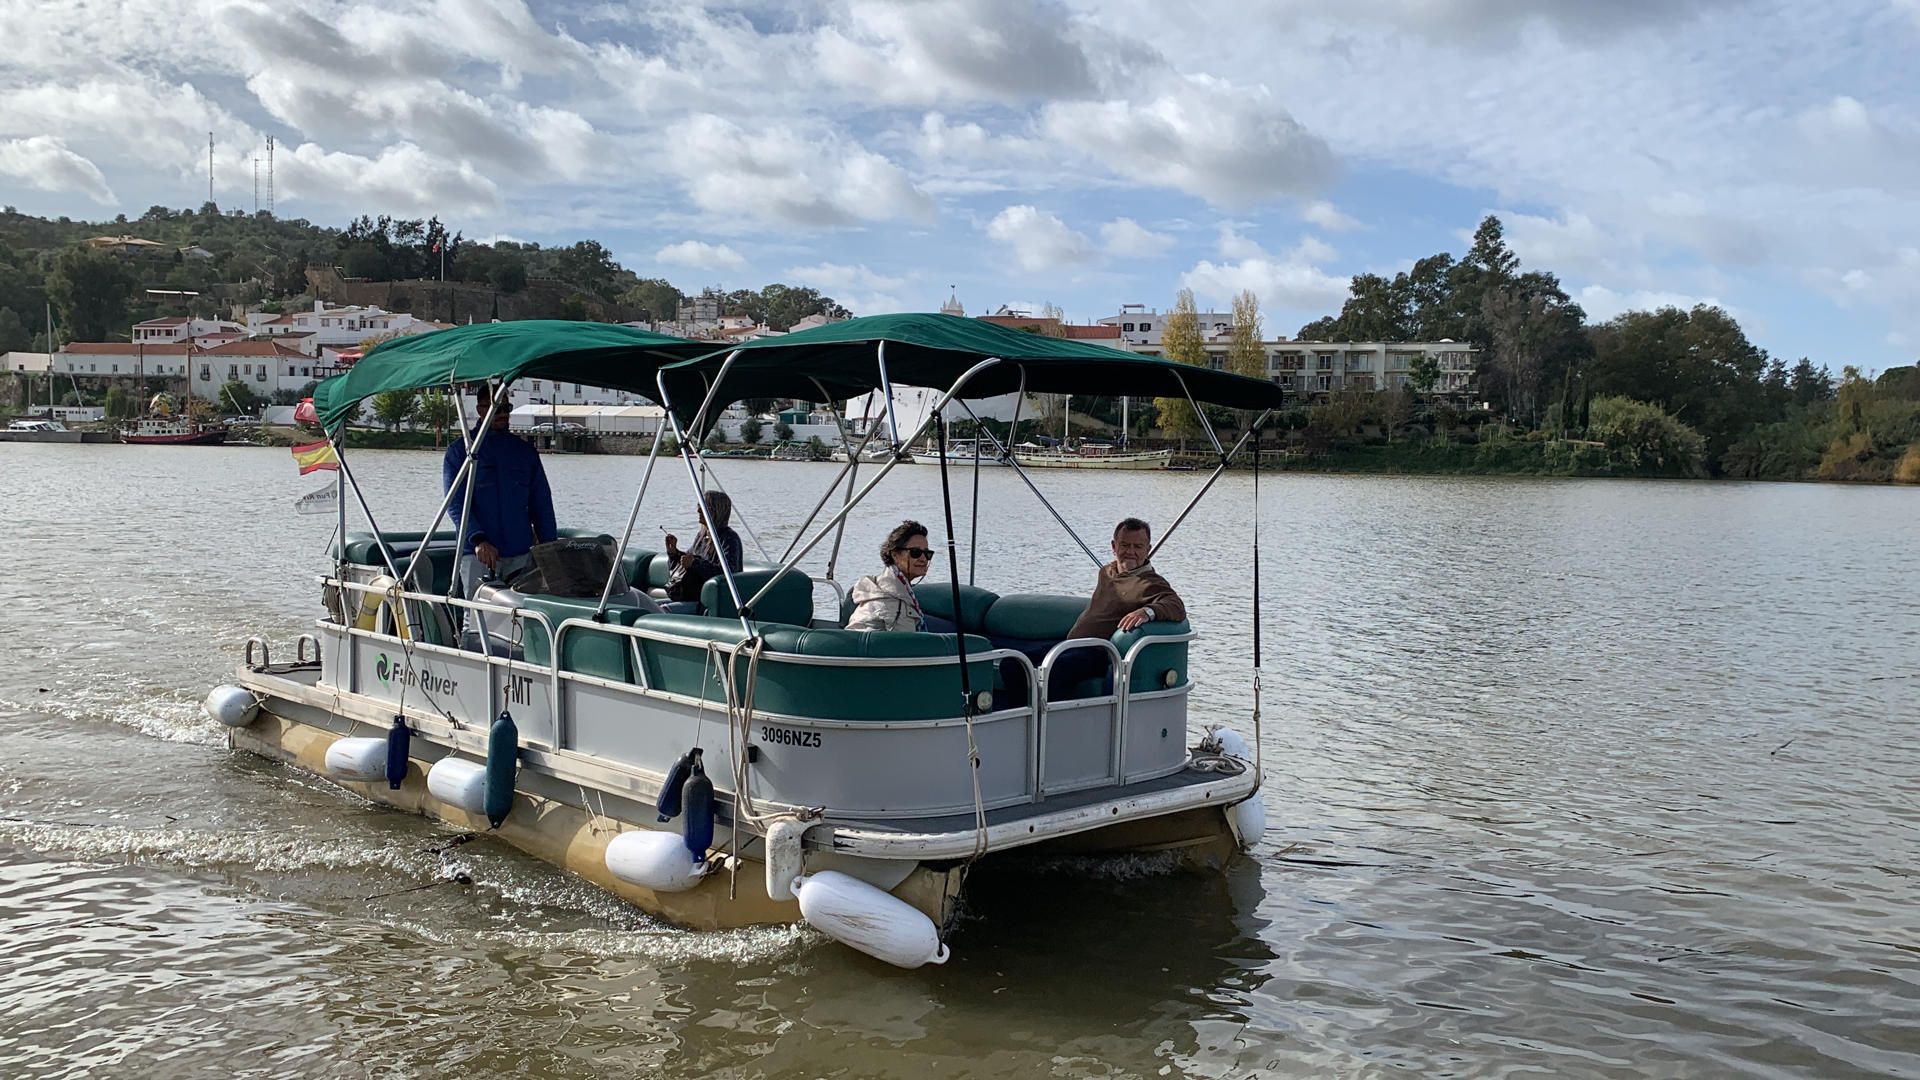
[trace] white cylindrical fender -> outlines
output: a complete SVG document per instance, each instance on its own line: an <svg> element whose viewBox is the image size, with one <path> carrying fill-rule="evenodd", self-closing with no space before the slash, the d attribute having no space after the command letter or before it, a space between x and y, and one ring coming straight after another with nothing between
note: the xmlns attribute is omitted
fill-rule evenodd
<svg viewBox="0 0 1920 1080"><path fill-rule="evenodd" d="M247 726L258 712L259 704L257 697L250 691L231 685L222 685L214 688L207 696L204 707L209 716L225 726L237 728Z"/></svg>
<svg viewBox="0 0 1920 1080"><path fill-rule="evenodd" d="M485 814L486 769L483 764L475 761L448 756L434 763L428 771L427 782L429 793L442 802L476 816Z"/></svg>
<svg viewBox="0 0 1920 1080"><path fill-rule="evenodd" d="M1224 726L1214 728L1213 735L1220 746L1223 754L1243 760L1250 763L1254 760L1249 745L1244 737L1238 731Z"/></svg>
<svg viewBox="0 0 1920 1080"><path fill-rule="evenodd" d="M324 762L328 776L337 780L368 783L384 782L388 744L387 739L376 737L350 737L336 740L326 751Z"/></svg>
<svg viewBox="0 0 1920 1080"><path fill-rule="evenodd" d="M940 941L936 925L924 913L902 900L860 880L835 871L822 871L796 880L792 886L806 921L824 934L848 946L896 966L911 969L927 963L945 963L951 953Z"/></svg>
<svg viewBox="0 0 1920 1080"><path fill-rule="evenodd" d="M780 819L770 826L765 839L766 853L765 871L767 892L770 898L777 901L793 900L792 884L802 875L804 869L803 836L810 826L806 822L790 819Z"/></svg>
<svg viewBox="0 0 1920 1080"><path fill-rule="evenodd" d="M679 834L653 830L637 830L621 833L609 842L604 855L604 863L609 872L622 881L658 892L679 892L693 887L705 875L706 863L692 858Z"/></svg>
<svg viewBox="0 0 1920 1080"><path fill-rule="evenodd" d="M1228 817L1242 851L1251 851L1263 836L1266 829L1266 809L1258 792L1228 808Z"/></svg>

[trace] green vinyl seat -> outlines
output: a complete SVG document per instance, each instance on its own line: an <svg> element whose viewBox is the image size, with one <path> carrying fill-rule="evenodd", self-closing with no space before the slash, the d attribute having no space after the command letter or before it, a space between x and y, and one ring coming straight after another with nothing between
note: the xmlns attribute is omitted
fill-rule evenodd
<svg viewBox="0 0 1920 1080"><path fill-rule="evenodd" d="M795 625L764 624L759 628L764 642L754 693L755 711L814 718L860 721L914 720L956 717L961 714L961 691L954 635L944 634L817 629ZM668 692L723 701L724 693L705 643L736 645L747 636L737 619L695 615L660 614L647 617L642 629L672 634L676 640L643 639L641 651L649 686ZM870 658L876 660L955 658L952 663L921 665L806 664L794 657ZM977 690L994 686L995 665L989 661L969 662L970 685ZM966 645L972 655L986 652L988 641L969 634ZM735 670L744 679L748 661L742 655Z"/></svg>
<svg viewBox="0 0 1920 1080"><path fill-rule="evenodd" d="M1136 659L1128 681L1128 692L1135 693L1168 689L1167 672L1173 672L1173 687L1189 682L1188 657L1188 641L1169 641L1162 644L1152 644L1143 649ZM1117 631L1111 639L1123 660L1137 643L1154 638L1187 634L1191 628L1187 620L1149 622L1130 630Z"/></svg>
<svg viewBox="0 0 1920 1080"><path fill-rule="evenodd" d="M573 628L563 638L559 666L563 670L626 683L635 682L633 651L627 636L593 628ZM598 599L562 597L536 594L523 597L520 606L543 615L556 630L566 619L592 619L598 607ZM523 625L523 656L528 663L544 665L552 662L551 644L545 626L536 620L526 620ZM624 605L610 605L605 611L605 623L620 626L631 626L648 613L647 609Z"/></svg>
<svg viewBox="0 0 1920 1080"><path fill-rule="evenodd" d="M806 627L813 621L813 587L811 577L796 569L782 576L766 596L753 606L752 617L757 622L791 624ZM701 608L708 616L732 618L737 615L738 609L723 577L715 576L702 585L700 593ZM774 577L777 569L750 567L732 575L742 600L749 600Z"/></svg>

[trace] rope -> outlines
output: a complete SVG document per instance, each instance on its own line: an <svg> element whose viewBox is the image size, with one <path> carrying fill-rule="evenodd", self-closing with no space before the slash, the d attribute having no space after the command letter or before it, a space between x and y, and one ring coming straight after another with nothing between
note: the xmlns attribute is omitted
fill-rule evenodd
<svg viewBox="0 0 1920 1080"><path fill-rule="evenodd" d="M988 846L987 827L979 777L980 759L974 728L975 701L971 686L964 627L956 627L955 639L959 666L959 677L963 699L962 712L967 734L967 759L972 784L975 827L974 849L967 861L967 867L985 854ZM943 418L937 409L932 420L936 436L946 533L950 537L948 546L951 598L956 621L962 608L948 464L946 428ZM978 474L978 441L976 437L976 481Z"/></svg>

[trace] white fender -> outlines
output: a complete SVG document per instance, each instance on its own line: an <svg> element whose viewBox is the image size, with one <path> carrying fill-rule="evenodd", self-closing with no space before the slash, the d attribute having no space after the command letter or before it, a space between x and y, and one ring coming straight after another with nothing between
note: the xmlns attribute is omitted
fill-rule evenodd
<svg viewBox="0 0 1920 1080"><path fill-rule="evenodd" d="M810 826L806 822L790 819L780 819L769 827L765 840L766 850L765 870L767 891L770 898L777 901L786 901L795 898L791 887L804 871L803 836Z"/></svg>
<svg viewBox="0 0 1920 1080"><path fill-rule="evenodd" d="M427 784L429 793L442 802L476 816L485 815L486 770L482 763L466 759L448 756L436 761L427 772Z"/></svg>
<svg viewBox="0 0 1920 1080"><path fill-rule="evenodd" d="M388 744L386 738L370 737L350 737L337 740L326 750L324 764L328 775L335 780L369 783L384 782Z"/></svg>
<svg viewBox="0 0 1920 1080"><path fill-rule="evenodd" d="M1237 758L1250 763L1254 760L1246 739L1236 730L1223 726L1214 728L1212 733L1225 755Z"/></svg>
<svg viewBox="0 0 1920 1080"><path fill-rule="evenodd" d="M252 721L259 709L258 699L252 692L232 685L222 685L214 688L207 696L204 707L209 716L223 725L235 728L244 727Z"/></svg>
<svg viewBox="0 0 1920 1080"><path fill-rule="evenodd" d="M621 833L610 841L605 851L604 862L609 872L622 881L658 892L678 892L694 887L706 873L706 863L692 858L679 834L645 829Z"/></svg>
<svg viewBox="0 0 1920 1080"><path fill-rule="evenodd" d="M821 871L796 880L792 887L806 921L827 936L897 967L912 969L927 963L945 963L950 954L932 920L910 904L860 880L835 871Z"/></svg>
<svg viewBox="0 0 1920 1080"><path fill-rule="evenodd" d="M1258 792L1228 808L1228 818L1242 851L1251 851L1263 836L1266 829L1266 809Z"/></svg>

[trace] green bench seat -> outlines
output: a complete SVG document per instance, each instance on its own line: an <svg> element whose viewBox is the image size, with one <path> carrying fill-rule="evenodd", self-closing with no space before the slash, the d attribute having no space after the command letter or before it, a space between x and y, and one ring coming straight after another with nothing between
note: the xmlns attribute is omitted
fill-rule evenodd
<svg viewBox="0 0 1920 1080"><path fill-rule="evenodd" d="M962 712L958 663L902 666L820 665L797 662L790 657L870 658L875 660L955 657L954 635L907 632L848 631L766 623L759 627L764 643L755 690L755 710L816 718L861 721L898 721L957 717ZM669 692L723 701L724 693L710 663L705 642L737 645L746 635L736 619L707 616L662 614L649 616L640 624L642 630L667 632L686 641L643 640L641 649L648 685ZM988 689L994 686L995 663L975 660L968 665L973 688ZM968 635L969 653L984 653L990 646L985 639ZM737 671L744 677L746 661L742 656Z"/></svg>

